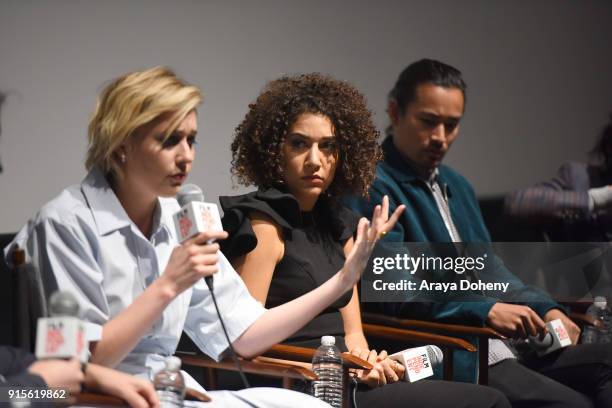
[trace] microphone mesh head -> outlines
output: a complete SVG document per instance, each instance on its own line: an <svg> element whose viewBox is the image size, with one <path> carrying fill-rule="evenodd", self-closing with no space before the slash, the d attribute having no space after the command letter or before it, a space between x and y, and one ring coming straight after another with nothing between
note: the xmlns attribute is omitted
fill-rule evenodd
<svg viewBox="0 0 612 408"><path fill-rule="evenodd" d="M65 291L57 291L52 294L49 300L49 312L52 317L64 316L79 317L79 306L78 302L73 294L69 292Z"/></svg>
<svg viewBox="0 0 612 408"><path fill-rule="evenodd" d="M182 207L187 204L193 201L204 202L204 196L203 192L197 185L193 184L186 184L182 186L177 195L177 200L180 206Z"/></svg>
<svg viewBox="0 0 612 408"><path fill-rule="evenodd" d="M442 350L437 346L433 345L429 345L428 344L427 349L428 356L432 364L432 366L435 366L442 363L443 359L443 355Z"/></svg>

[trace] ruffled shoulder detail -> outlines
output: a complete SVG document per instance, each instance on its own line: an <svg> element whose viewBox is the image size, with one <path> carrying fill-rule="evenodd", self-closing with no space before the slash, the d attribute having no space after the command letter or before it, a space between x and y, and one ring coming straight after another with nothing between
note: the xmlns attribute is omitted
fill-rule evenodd
<svg viewBox="0 0 612 408"><path fill-rule="evenodd" d="M288 234L295 228L300 228L303 224L302 213L294 196L274 188L259 190L247 194L236 196L223 196L218 199L224 212L222 221L224 229L229 233L228 239L220 242L221 249L227 258L231 260L248 253L257 246L257 239L250 222L249 215L251 211L258 211L268 216ZM334 240L343 243L354 235L360 216L345 207L330 207L325 199L320 199L314 211L324 222Z"/></svg>
<svg viewBox="0 0 612 408"><path fill-rule="evenodd" d="M224 212L222 221L224 229L229 233L228 239L220 242L221 249L227 258L232 260L253 250L257 244L257 239L251 225L249 213L253 211L258 211L268 216L283 229L290 230L301 224L301 214L298 202L291 194L284 193L276 189L265 189L238 196L223 196L218 199Z"/></svg>

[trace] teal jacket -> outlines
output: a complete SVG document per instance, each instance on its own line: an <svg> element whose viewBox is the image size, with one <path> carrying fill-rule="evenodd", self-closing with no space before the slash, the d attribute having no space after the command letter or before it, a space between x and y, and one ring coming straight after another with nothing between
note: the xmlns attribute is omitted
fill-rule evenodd
<svg viewBox="0 0 612 408"><path fill-rule="evenodd" d="M383 239L388 242L452 242L432 194L427 185L400 155L389 136L383 143L384 160L377 165L376 178L370 189L369 201L352 197L346 200L346 204L355 211L367 217L371 216L374 205L380 203L384 194L389 197L391 213L399 204L406 204L406 209L393 229ZM485 325L489 311L499 299L477 292L464 291L448 300L423 303L415 298L406 298L406 302L385 302L374 305L366 304L365 307L396 317L413 318L479 325ZM449 167L440 165L438 183L445 190L452 219L464 243L489 243L491 239L485 224L473 189L465 178ZM497 256L493 255L486 270L482 272L484 280L511 283L512 291L504 296L503 301L526 304L542 317L549 309L562 308L543 291L523 284L516 276L511 273ZM455 352L455 379L460 381L475 382L477 378L477 353ZM471 342L476 343L476 338L466 338Z"/></svg>

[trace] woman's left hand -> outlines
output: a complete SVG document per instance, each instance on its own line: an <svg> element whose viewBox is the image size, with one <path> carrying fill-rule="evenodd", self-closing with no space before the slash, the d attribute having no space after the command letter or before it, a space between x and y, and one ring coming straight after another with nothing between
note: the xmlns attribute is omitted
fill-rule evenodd
<svg viewBox="0 0 612 408"><path fill-rule="evenodd" d="M373 388L396 382L403 376L403 371L401 371L401 375L395 371L396 363L389 359L386 351L382 350L380 354L377 354L376 350L362 350L358 348L351 350L351 354L359 357L371 363L374 367L370 370L355 370L355 376L359 382L366 384L368 387ZM403 369L400 363L399 366Z"/></svg>
<svg viewBox="0 0 612 408"><path fill-rule="evenodd" d="M381 204L376 206L373 213L371 225L374 227L373 231L377 234L369 239L377 241L394 228L395 223L397 222L401 214L406 208L403 204L397 207L391 216L389 216L389 199L387 195L385 195L382 200Z"/></svg>
<svg viewBox="0 0 612 408"><path fill-rule="evenodd" d="M405 367L400 363L396 361L389 358L387 353L384 349L378 356L378 359L383 368L384 373L387 383L393 383L398 381L404 377Z"/></svg>

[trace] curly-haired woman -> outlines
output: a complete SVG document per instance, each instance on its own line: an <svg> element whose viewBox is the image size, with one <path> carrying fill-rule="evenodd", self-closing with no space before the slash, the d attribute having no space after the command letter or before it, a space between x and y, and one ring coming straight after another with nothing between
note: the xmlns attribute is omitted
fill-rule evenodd
<svg viewBox="0 0 612 408"><path fill-rule="evenodd" d="M225 212L224 225L231 236L221 247L242 277L252 295L268 307L279 305L298 297L327 281L342 265L353 244L356 217L340 205L340 197L347 193L364 195L374 177L375 163L381 156L377 141L379 134L372 122L372 116L361 93L349 84L318 73L286 77L270 82L250 108L242 123L238 126L232 146L234 174L241 184L258 186L258 191L235 197L220 197ZM316 347L322 335L334 335L340 348L366 359L375 365L374 369L357 373L358 387L356 402L361 406L403 407L407 405L423 407L476 407L509 406L507 400L497 391L476 385L433 381L423 381L412 384L397 381L403 376L404 368L387 358L387 352L370 350L362 329L357 291L354 287L287 340L293 344ZM389 208L386 197L379 208L384 212Z"/></svg>

